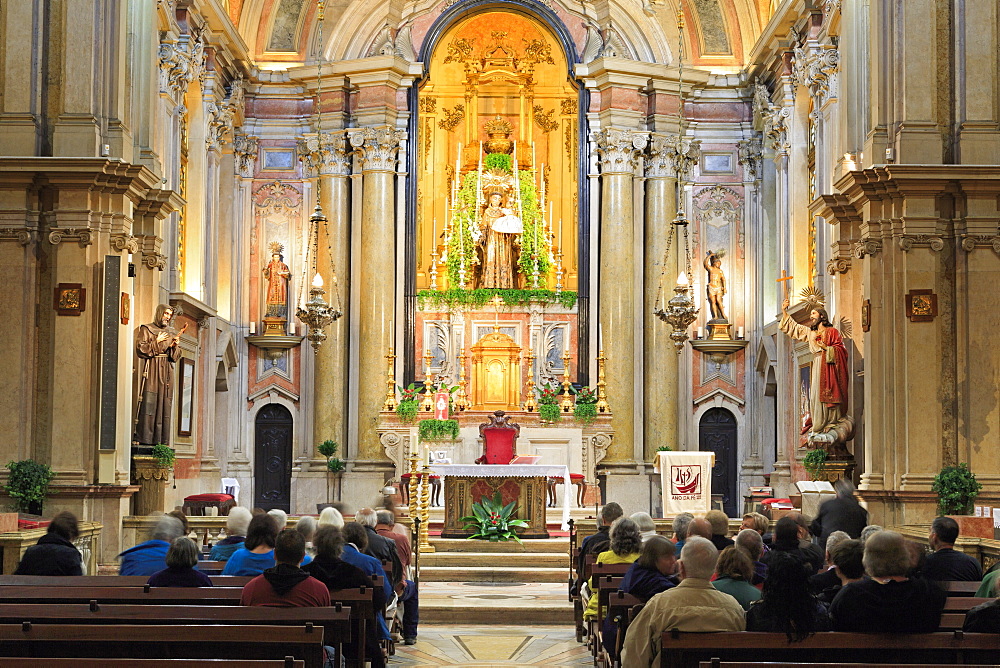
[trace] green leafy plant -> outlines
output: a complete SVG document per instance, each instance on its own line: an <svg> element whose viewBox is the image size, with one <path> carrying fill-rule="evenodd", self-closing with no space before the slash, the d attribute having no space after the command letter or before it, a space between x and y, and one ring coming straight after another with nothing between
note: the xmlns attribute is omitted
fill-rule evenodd
<svg viewBox="0 0 1000 668"><path fill-rule="evenodd" d="M419 389L415 383L410 383L406 389L398 386L400 394L400 401L396 408L396 413L401 422L405 424L411 423L415 419L419 409Z"/></svg>
<svg viewBox="0 0 1000 668"><path fill-rule="evenodd" d="M40 505L48 494L49 484L55 475L49 466L29 459L20 461L11 461L6 465L10 472L5 488L6 492L14 501L19 512L29 512L29 508L35 505Z"/></svg>
<svg viewBox="0 0 1000 668"><path fill-rule="evenodd" d="M515 501L503 506L500 493L496 492L493 498L484 497L472 506L473 515L464 517L459 521L466 522L465 529L476 531L468 539L475 539L488 540L492 542L508 541L512 539L520 543L522 542L513 529L529 527L527 521L511 517L516 511Z"/></svg>
<svg viewBox="0 0 1000 668"><path fill-rule="evenodd" d="M345 471L346 465L344 461L336 457L332 457L327 460L327 468L329 472L336 473L341 473Z"/></svg>
<svg viewBox="0 0 1000 668"><path fill-rule="evenodd" d="M457 439L459 434L459 426L457 420L450 419L446 420L425 419L418 423L418 436L420 442L430 441L451 440Z"/></svg>
<svg viewBox="0 0 1000 668"><path fill-rule="evenodd" d="M570 310L576 305L578 296L576 291L563 291L558 294L553 290L541 289L505 289L487 288L469 289L451 288L447 290L421 290L416 294L421 309L426 310L432 309L441 311L452 310L459 307L483 308L492 297L498 294L508 306L524 305L533 302L545 304L558 304Z"/></svg>
<svg viewBox="0 0 1000 668"><path fill-rule="evenodd" d="M825 450L821 448L817 448L808 451L802 460L804 468L809 472L811 479L815 480L824 467L827 459L827 454Z"/></svg>
<svg viewBox="0 0 1000 668"><path fill-rule="evenodd" d="M559 420L561 416L561 411L558 402L558 393L556 389L552 387L551 383L547 383L537 388L539 395L538 404L538 409L540 420L544 422L554 422Z"/></svg>
<svg viewBox="0 0 1000 668"><path fill-rule="evenodd" d="M320 454L327 458L326 466L328 473L342 473L346 469L346 465L344 461L334 456L339 450L339 444L333 440L327 439L318 445L317 449ZM328 492L328 499L332 493L330 491L331 481L329 476L327 476Z"/></svg>
<svg viewBox="0 0 1000 668"><path fill-rule="evenodd" d="M982 487L966 463L961 463L955 466L945 466L935 477L932 487L932 491L938 494L938 511L940 515L967 515L972 513L975 500Z"/></svg>
<svg viewBox="0 0 1000 668"><path fill-rule="evenodd" d="M587 387L582 387L576 394L574 410L574 417L584 424L589 424L593 422L597 414L596 404L597 400L597 393L593 388Z"/></svg>
<svg viewBox="0 0 1000 668"><path fill-rule="evenodd" d="M158 465L163 468L173 468L176 458L176 454L174 450L168 446L163 444L157 444L152 447L151 454L157 461Z"/></svg>
<svg viewBox="0 0 1000 668"><path fill-rule="evenodd" d="M657 447L657 452L666 451L671 451L673 450L670 446L664 445L660 445L662 446Z"/></svg>

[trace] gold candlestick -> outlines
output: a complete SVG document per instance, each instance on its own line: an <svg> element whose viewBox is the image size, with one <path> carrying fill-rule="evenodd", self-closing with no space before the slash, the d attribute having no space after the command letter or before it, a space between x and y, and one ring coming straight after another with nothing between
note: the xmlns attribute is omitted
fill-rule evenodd
<svg viewBox="0 0 1000 668"><path fill-rule="evenodd" d="M606 358L602 348L597 358L598 364L597 400L596 408L598 412L603 413L611 412L606 396L605 366Z"/></svg>
<svg viewBox="0 0 1000 668"><path fill-rule="evenodd" d="M568 350L565 350L563 355L564 367L563 379L562 384L563 390L562 398L560 402L560 407L563 412L571 412L573 409L573 398L570 392L570 355Z"/></svg>
<svg viewBox="0 0 1000 668"><path fill-rule="evenodd" d="M395 390L394 367L394 361L395 357L393 348L391 346L385 358L387 362L386 378L387 394L383 405L382 410L386 412L391 412L395 410L397 406Z"/></svg>
<svg viewBox="0 0 1000 668"><path fill-rule="evenodd" d="M418 480L419 476L418 467L419 456L415 450L410 454L410 467L409 471L410 475L408 486L408 515L412 518L418 516L418 488L419 490Z"/></svg>
<svg viewBox="0 0 1000 668"><path fill-rule="evenodd" d="M532 348L527 355L527 365L525 387L526 398L524 404L524 410L528 412L534 412L537 408L535 397L533 375L534 360L535 358L534 351Z"/></svg>
<svg viewBox="0 0 1000 668"><path fill-rule="evenodd" d="M454 402L455 408L460 411L466 410L469 405L466 388L467 387L466 372L466 362L467 358L464 346L460 353L459 385Z"/></svg>
<svg viewBox="0 0 1000 668"><path fill-rule="evenodd" d="M430 279L430 289L435 291L438 290L437 282L438 270L437 268L438 264L437 259L439 256L436 243L431 252Z"/></svg>
<svg viewBox="0 0 1000 668"><path fill-rule="evenodd" d="M421 404L421 410L429 412L433 409L433 395L431 375L431 364L433 357L428 347L424 356L426 373L425 371L424 387L425 391L423 400Z"/></svg>
<svg viewBox="0 0 1000 668"><path fill-rule="evenodd" d="M430 479L431 471L429 466L425 463L421 471L420 512L421 521L419 535L419 553L431 553L435 552L434 546L429 543L429 536L428 529L430 504L429 506L431 483Z"/></svg>

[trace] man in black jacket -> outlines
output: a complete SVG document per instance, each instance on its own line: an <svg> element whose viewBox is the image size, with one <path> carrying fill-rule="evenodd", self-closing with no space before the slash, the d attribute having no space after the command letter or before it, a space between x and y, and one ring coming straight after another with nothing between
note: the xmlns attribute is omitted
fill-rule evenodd
<svg viewBox="0 0 1000 668"><path fill-rule="evenodd" d="M64 511L57 514L50 522L46 535L42 536L35 545L26 550L14 574L19 575L40 575L49 576L82 575L82 557L72 541L79 537L78 519L70 512Z"/></svg>
<svg viewBox="0 0 1000 668"><path fill-rule="evenodd" d="M775 526L773 543L769 552L764 554L760 561L766 565L774 552L788 552L793 554L809 565L810 573L815 574L823 567L823 554L818 547L803 540L804 536L808 536L808 530L801 525L801 513L791 513L779 519Z"/></svg>
<svg viewBox="0 0 1000 668"><path fill-rule="evenodd" d="M850 480L841 478L834 483L836 497L823 502L820 507L818 515L809 527L810 532L819 538L819 547L825 550L827 538L835 531L843 531L853 539L859 538L868 521L868 512L860 504L854 494L854 487Z"/></svg>
<svg viewBox="0 0 1000 668"><path fill-rule="evenodd" d="M959 535L959 527L956 521L950 517L943 516L937 518L932 522L929 543L934 552L926 557L923 574L928 579L940 581L981 581L983 577L982 568L978 560L970 555L954 550L954 544Z"/></svg>

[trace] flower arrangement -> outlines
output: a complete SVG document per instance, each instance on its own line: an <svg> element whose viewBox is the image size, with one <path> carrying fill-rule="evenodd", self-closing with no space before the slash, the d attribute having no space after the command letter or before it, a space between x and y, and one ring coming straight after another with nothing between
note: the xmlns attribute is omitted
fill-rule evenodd
<svg viewBox="0 0 1000 668"><path fill-rule="evenodd" d="M574 410L574 417L584 424L591 424L596 417L597 413L596 407L597 399L596 390L590 387L582 387L576 394Z"/></svg>
<svg viewBox="0 0 1000 668"><path fill-rule="evenodd" d="M410 385L405 389L398 385L397 388L400 393L400 400L396 408L396 413L401 422L405 424L410 423L416 418L419 406L419 389L415 383L410 383Z"/></svg>
<svg viewBox="0 0 1000 668"><path fill-rule="evenodd" d="M558 391L551 386L551 383L547 383L538 388L539 395L538 406L539 415L541 422L554 422L560 420L560 408L558 404Z"/></svg>
<svg viewBox="0 0 1000 668"><path fill-rule="evenodd" d="M473 515L460 518L466 524L464 529L476 531L468 539L480 539L495 542L514 540L521 543L514 529L528 527L528 523L524 520L510 518L516 512L515 501L503 506L500 493L496 492L492 499L484 496L478 503L474 503L472 507Z"/></svg>

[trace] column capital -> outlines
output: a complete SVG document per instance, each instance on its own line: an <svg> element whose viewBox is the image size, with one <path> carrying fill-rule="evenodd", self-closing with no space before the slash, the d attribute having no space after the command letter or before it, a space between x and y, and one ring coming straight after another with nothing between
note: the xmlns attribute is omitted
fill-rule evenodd
<svg viewBox="0 0 1000 668"><path fill-rule="evenodd" d="M396 167L397 152L402 141L406 139L406 131L388 127L369 127L349 132L350 145L359 153L361 159L363 172L382 171L394 172Z"/></svg>
<svg viewBox="0 0 1000 668"><path fill-rule="evenodd" d="M839 67L839 50L835 46L810 40L804 44L793 49L793 60L792 75L796 82L809 89L811 96L817 99L817 108L822 107L828 99L837 99L837 74Z"/></svg>
<svg viewBox="0 0 1000 668"><path fill-rule="evenodd" d="M611 128L594 132L592 136L601 159L601 168L602 174L631 174L635 169L639 153L646 147L648 140L647 135L627 129Z"/></svg>
<svg viewBox="0 0 1000 668"><path fill-rule="evenodd" d="M763 141L759 136L737 142L738 152L738 161L744 168L745 176L744 181L757 181L763 176Z"/></svg>
<svg viewBox="0 0 1000 668"><path fill-rule="evenodd" d="M241 134L235 134L233 138L233 150L235 162L236 173L245 178L251 178L254 173L254 168L258 157L259 147L259 139L257 136Z"/></svg>
<svg viewBox="0 0 1000 668"><path fill-rule="evenodd" d="M655 134L650 136L648 159L646 166L646 176L652 178L662 178L666 177L683 178L689 174L694 165L701 157L700 141L674 134Z"/></svg>
<svg viewBox="0 0 1000 668"><path fill-rule="evenodd" d="M344 133L329 133L323 132L321 141L319 135L312 133L303 135L298 142L297 148L300 158L303 162L310 176L346 176L350 174L351 168L351 151L347 137Z"/></svg>

